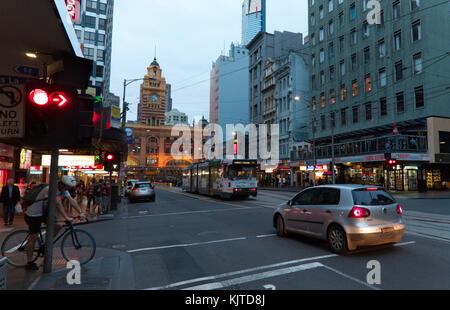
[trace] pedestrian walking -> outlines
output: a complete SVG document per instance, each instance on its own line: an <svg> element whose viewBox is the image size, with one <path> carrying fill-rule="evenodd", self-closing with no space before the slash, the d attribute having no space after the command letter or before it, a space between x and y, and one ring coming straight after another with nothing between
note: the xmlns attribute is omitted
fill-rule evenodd
<svg viewBox="0 0 450 310"><path fill-rule="evenodd" d="M91 216L94 212L95 208L96 184L96 180L93 178L90 183L87 190L87 197L88 199L86 213L90 212L89 213ZM91 202L93 205L93 211L91 208Z"/></svg>
<svg viewBox="0 0 450 310"><path fill-rule="evenodd" d="M5 226L13 225L15 214L15 208L17 203L21 201L20 191L18 186L14 185L14 179L11 178L7 180L7 185L3 187L1 192L0 201L3 206L3 210L4 222Z"/></svg>
<svg viewBox="0 0 450 310"><path fill-rule="evenodd" d="M95 204L96 206L94 210L97 210L97 215L102 215L103 213L102 206L103 208L103 184L104 180L102 179L100 179L95 188Z"/></svg>
<svg viewBox="0 0 450 310"><path fill-rule="evenodd" d="M107 182L106 183L103 187L103 199L102 197L103 205L103 213L106 213L108 210L109 203L110 197L110 193L111 187L110 189L110 184L111 183Z"/></svg>

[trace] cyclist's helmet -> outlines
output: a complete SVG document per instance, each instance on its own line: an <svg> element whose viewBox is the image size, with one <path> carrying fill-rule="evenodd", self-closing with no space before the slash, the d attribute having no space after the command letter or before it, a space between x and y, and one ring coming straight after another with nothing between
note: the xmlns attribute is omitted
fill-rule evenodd
<svg viewBox="0 0 450 310"><path fill-rule="evenodd" d="M71 187L71 188L76 186L76 181L74 177L73 176L69 176L65 175L61 178L61 182L66 186Z"/></svg>

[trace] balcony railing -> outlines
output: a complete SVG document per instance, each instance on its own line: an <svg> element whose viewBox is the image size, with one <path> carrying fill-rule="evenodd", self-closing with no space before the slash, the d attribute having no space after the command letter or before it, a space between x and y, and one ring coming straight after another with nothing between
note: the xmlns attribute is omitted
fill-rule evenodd
<svg viewBox="0 0 450 310"><path fill-rule="evenodd" d="M427 137L423 136L399 135L393 135L391 136L381 137L334 144L334 157L340 157L382 153L391 152L396 152L405 153L409 152L420 153L427 153ZM310 160L314 158L311 149L307 150L291 151L291 161L306 160ZM316 155L316 159L331 158L332 156L332 145L317 146L315 149Z"/></svg>

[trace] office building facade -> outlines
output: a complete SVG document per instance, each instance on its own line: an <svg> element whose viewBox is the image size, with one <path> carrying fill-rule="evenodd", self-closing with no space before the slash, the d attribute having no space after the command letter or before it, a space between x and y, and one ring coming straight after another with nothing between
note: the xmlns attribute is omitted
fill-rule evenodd
<svg viewBox="0 0 450 310"><path fill-rule="evenodd" d="M373 24L370 16L372 11L367 0L355 1L331 0L309 0L309 31L311 47L311 71L310 75L312 120L311 127L316 144L316 155L319 164L330 164L334 152L339 182L375 184L384 179L384 185L397 190L437 189L442 187L445 180L450 181L449 171L438 163L450 163L450 155L445 147L450 133L450 96L448 92L448 73L450 69L450 40L446 39L441 29L450 29L448 14L450 4L413 0L380 1L379 24ZM388 155L398 161L392 171L384 166ZM296 154L295 158L311 158L311 155Z"/></svg>
<svg viewBox="0 0 450 310"><path fill-rule="evenodd" d="M108 97L110 86L111 62L112 40L113 22L114 0L66 0L66 4L73 22L76 33L85 57L94 60L93 64L92 73L89 86L95 89L96 96L102 96L104 105L108 106L110 105Z"/></svg>
<svg viewBox="0 0 450 310"><path fill-rule="evenodd" d="M247 45L259 32L266 32L266 0L244 0L242 7L242 36L241 41L243 45Z"/></svg>

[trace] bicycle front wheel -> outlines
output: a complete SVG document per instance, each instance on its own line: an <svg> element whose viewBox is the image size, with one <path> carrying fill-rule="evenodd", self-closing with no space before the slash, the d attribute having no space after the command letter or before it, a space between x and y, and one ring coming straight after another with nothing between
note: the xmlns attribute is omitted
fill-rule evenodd
<svg viewBox="0 0 450 310"><path fill-rule="evenodd" d="M18 267L24 267L28 263L26 247L28 243L29 233L27 230L18 230L8 235L3 242L1 249L2 256L7 258L9 264ZM36 242L33 253L32 258L33 263L37 259L39 252L39 246L38 242Z"/></svg>
<svg viewBox="0 0 450 310"><path fill-rule="evenodd" d="M82 266L92 260L95 255L96 249L96 243L94 237L88 232L84 230L78 229L73 229L64 236L61 243L61 251L63 256L65 260L69 261L73 260L78 261Z"/></svg>

